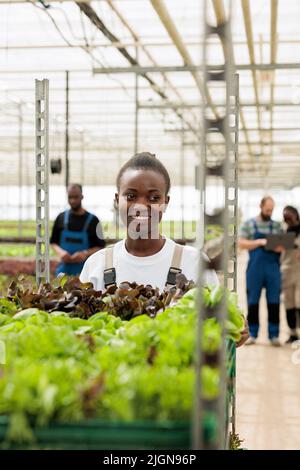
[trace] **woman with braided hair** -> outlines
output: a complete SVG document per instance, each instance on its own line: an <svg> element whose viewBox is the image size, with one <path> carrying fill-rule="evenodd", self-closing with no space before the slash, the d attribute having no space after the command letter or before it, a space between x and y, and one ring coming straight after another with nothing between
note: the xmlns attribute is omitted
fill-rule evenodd
<svg viewBox="0 0 300 470"><path fill-rule="evenodd" d="M155 156L148 152L144 152L136 155L126 162L121 168L118 174L116 183L117 189L115 196L115 202L127 230L126 238L118 242L114 245L98 252L88 258L79 277L82 282L92 282L95 290L103 290L111 285L118 285L125 281L157 287L162 291L165 287L169 287L176 284L176 274L183 273L187 279L197 282L200 251L190 246L181 246L160 233L160 222L169 202L170 178L167 169ZM214 270L206 269L203 276L204 285L218 285L219 281ZM241 339L236 346L241 346L249 337L248 328L246 324ZM203 253L204 260L208 261L208 257Z"/></svg>

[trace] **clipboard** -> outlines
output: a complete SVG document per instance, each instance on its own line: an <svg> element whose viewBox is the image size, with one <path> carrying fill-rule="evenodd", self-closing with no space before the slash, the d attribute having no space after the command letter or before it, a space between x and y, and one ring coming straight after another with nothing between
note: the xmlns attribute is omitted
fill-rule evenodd
<svg viewBox="0 0 300 470"><path fill-rule="evenodd" d="M278 245L282 246L286 249L294 249L295 245L295 233L293 232L287 232L289 233L281 234L274 234L266 235L267 243L264 248L269 251L274 251Z"/></svg>

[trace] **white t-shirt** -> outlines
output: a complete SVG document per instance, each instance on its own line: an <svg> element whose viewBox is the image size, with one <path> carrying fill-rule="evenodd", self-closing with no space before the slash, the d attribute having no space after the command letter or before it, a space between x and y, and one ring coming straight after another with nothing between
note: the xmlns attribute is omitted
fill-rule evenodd
<svg viewBox="0 0 300 470"><path fill-rule="evenodd" d="M161 250L153 255L145 257L134 256L128 252L125 246L125 240L115 243L113 251L113 266L116 270L116 284L127 281L145 285L149 284L162 290L164 289L169 269L171 266L175 242L170 239L166 238L165 244ZM95 252L88 258L83 267L80 277L81 282L92 282L95 290L104 290L105 249ZM197 280L198 276L198 269L199 251L193 247L188 246L184 246L182 254L181 265L182 272L188 280ZM206 270L204 274L204 285L215 285L220 283L214 270Z"/></svg>

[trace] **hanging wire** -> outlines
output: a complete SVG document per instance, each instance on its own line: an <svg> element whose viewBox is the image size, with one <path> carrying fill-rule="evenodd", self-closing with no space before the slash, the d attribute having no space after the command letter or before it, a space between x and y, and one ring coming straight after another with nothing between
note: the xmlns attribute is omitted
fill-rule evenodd
<svg viewBox="0 0 300 470"><path fill-rule="evenodd" d="M43 2L39 2L43 5L41 6L37 5L34 0L30 0L30 3L37 8L45 13L49 18L57 31L66 44L70 47L74 47L74 44L71 43L64 34L53 17L49 11L49 9L53 10L54 9L62 11L64 14L65 18L67 18L67 15L65 11L57 7L54 8L50 5L45 6ZM85 30L84 31L84 35L85 45L75 45L85 51L89 55L96 64L102 67L108 67L109 65L106 61L98 49L97 53L101 55L101 60L95 56L95 54L90 50L92 46L88 41ZM120 80L113 77L109 74L107 74L107 77L119 85L127 96L132 100L133 98L129 91L124 84ZM71 26L70 30L70 31L75 40L79 39L74 34ZM68 21L69 27L70 25L69 18ZM82 36L80 39L83 40Z"/></svg>

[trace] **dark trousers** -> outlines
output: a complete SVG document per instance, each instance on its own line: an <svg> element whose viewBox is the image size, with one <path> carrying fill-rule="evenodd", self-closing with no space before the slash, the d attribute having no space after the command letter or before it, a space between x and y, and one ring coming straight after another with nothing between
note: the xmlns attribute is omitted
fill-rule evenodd
<svg viewBox="0 0 300 470"><path fill-rule="evenodd" d="M297 318L299 322L299 327L300 325L300 310L298 309L293 308L291 309L287 309L286 311L287 321L288 325L291 330L295 330L297 326Z"/></svg>
<svg viewBox="0 0 300 470"><path fill-rule="evenodd" d="M279 318L280 304L274 303L267 303L268 313L268 333L269 339L276 338L279 336ZM248 318L247 316L250 331L250 335L256 338L258 336L259 324L259 304L248 305Z"/></svg>

